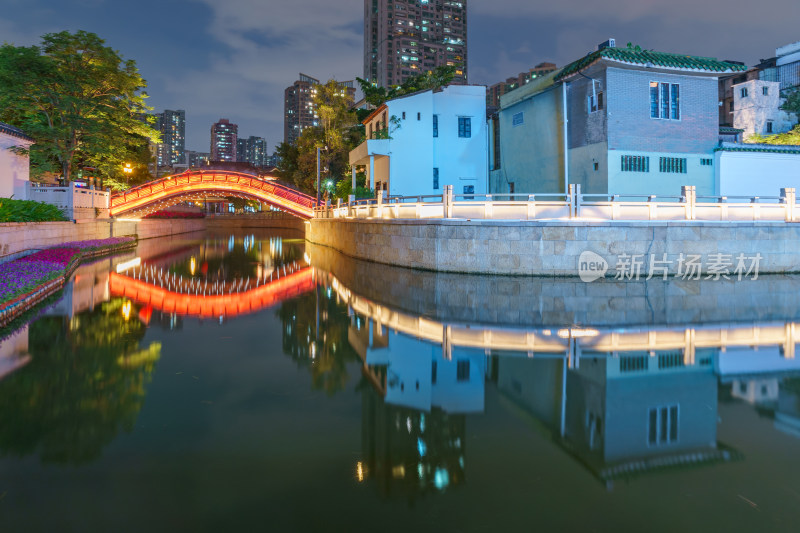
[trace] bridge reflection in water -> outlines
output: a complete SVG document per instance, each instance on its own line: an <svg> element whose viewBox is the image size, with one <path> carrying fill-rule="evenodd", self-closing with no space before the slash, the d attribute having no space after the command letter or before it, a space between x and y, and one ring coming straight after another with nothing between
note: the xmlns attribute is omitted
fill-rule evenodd
<svg viewBox="0 0 800 533"><path fill-rule="evenodd" d="M616 480L629 479L667 469L724 463L745 458L735 444L718 439L719 402L745 401L774 418L774 429L800 438L800 359L795 358L799 322L774 320L769 322L612 327L591 325L529 328L437 319L435 307L424 317L355 293L329 271L316 269L315 276L321 288L315 296L328 301L317 305L317 326L322 332L331 331L335 317L346 317L347 342L358 355L363 375L370 386L362 391L362 457L355 469L358 480L373 479L384 495L402 493L411 499L430 490L442 490L465 482L467 471L466 428L469 415L484 413L489 392L577 461L610 489ZM284 335L297 331L310 332L285 318ZM316 347L317 358L326 348Z"/></svg>

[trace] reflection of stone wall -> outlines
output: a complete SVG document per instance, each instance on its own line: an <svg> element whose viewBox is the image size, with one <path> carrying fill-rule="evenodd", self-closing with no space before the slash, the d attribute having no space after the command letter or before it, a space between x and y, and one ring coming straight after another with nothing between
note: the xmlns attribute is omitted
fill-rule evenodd
<svg viewBox="0 0 800 533"><path fill-rule="evenodd" d="M225 215L223 216L208 217L206 220L206 226L210 229L260 228L269 228L292 229L300 231L305 231L305 221L299 218L288 215L284 217L252 215Z"/></svg>
<svg viewBox="0 0 800 533"><path fill-rule="evenodd" d="M722 281L682 281L616 282L612 280L600 280L588 284L573 278L556 278L493 276L427 272L355 260L327 247L307 243L306 250L314 267L330 272L354 293L390 307L437 320L525 326L605 325L683 325L697 323L723 323L765 321L794 321L800 319L796 296L800 291L800 277L780 276L763 276L755 281L730 282Z"/></svg>
<svg viewBox="0 0 800 533"><path fill-rule="evenodd" d="M710 256L720 253L732 256L761 254L760 273L800 272L800 225L771 222L609 222L450 220L357 220L311 219L306 237L310 242L332 247L350 256L376 262L429 270L472 273L557 276L578 276L578 259L583 251L593 251L609 263L608 275L616 274L615 267L623 254L662 257L666 253L670 273L676 273L680 253L701 255L703 272L711 261ZM647 263L641 270L647 275Z"/></svg>

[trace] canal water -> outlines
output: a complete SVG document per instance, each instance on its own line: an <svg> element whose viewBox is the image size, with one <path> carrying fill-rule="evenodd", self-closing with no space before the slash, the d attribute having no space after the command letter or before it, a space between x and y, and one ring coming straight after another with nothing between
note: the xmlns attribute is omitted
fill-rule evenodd
<svg viewBox="0 0 800 533"><path fill-rule="evenodd" d="M800 518L800 313L797 301L800 278L772 276L743 281L596 282L428 273L365 263L304 243L300 233L250 230L186 235L140 242L136 251L80 266L62 294L3 334L0 351L0 531L797 531Z"/></svg>

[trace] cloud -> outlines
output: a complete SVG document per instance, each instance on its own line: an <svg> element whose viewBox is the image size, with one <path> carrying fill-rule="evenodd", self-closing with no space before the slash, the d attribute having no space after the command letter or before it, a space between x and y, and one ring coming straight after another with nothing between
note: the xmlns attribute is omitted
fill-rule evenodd
<svg viewBox="0 0 800 533"><path fill-rule="evenodd" d="M219 44L211 54L210 64L202 69L188 70L176 75L166 82L166 90L182 98L181 104L189 114L208 122L208 126L219 117L226 117L239 124L240 134L266 136L272 152L277 143L282 141L283 101L285 88L292 84L301 72L325 81L330 78L348 80L361 75L363 38L362 33L363 2L359 0L338 0L334 2L321 2L313 0L295 0L291 2L267 3L260 0L193 0L210 7L212 19L205 31ZM208 144L207 127L187 132L189 148L206 150Z"/></svg>

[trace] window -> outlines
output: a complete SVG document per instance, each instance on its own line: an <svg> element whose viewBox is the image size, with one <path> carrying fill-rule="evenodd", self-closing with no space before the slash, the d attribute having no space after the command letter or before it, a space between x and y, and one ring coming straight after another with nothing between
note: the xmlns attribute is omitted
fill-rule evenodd
<svg viewBox="0 0 800 533"><path fill-rule="evenodd" d="M741 88L740 91L740 95L743 99L744 98L748 97L748 88Z"/></svg>
<svg viewBox="0 0 800 533"><path fill-rule="evenodd" d="M470 360L459 360L457 363L457 381L461 382L462 381L468 381L470 372Z"/></svg>
<svg viewBox="0 0 800 533"><path fill-rule="evenodd" d="M589 113L595 112L603 109L603 92L598 92L595 94L590 94L587 99L587 109Z"/></svg>
<svg viewBox="0 0 800 533"><path fill-rule="evenodd" d="M649 156L625 156L624 154L621 158L621 171L626 172L649 172Z"/></svg>
<svg viewBox="0 0 800 533"><path fill-rule="evenodd" d="M652 446L678 442L678 431L679 409L677 404L671 406L658 407L649 409L648 416L648 443Z"/></svg>
<svg viewBox="0 0 800 533"><path fill-rule="evenodd" d="M734 102L732 101L730 101L729 107L729 111L732 112L734 111Z"/></svg>
<svg viewBox="0 0 800 533"><path fill-rule="evenodd" d="M402 113L402 119L405 120L406 118L406 113L404 110Z"/></svg>
<svg viewBox="0 0 800 533"><path fill-rule="evenodd" d="M713 159L707 158L702 158L701 161L701 165L704 166L712 166L713 164Z"/></svg>
<svg viewBox="0 0 800 533"><path fill-rule="evenodd" d="M432 384L436 384L437 380L437 374L438 366L436 361L432 361L432 372L431 376Z"/></svg>
<svg viewBox="0 0 800 533"><path fill-rule="evenodd" d="M500 134L500 130L499 121L497 117L495 117L492 122L493 126L493 143L494 147L493 160L494 165L493 166L494 170L501 169L501 157Z"/></svg>
<svg viewBox="0 0 800 533"><path fill-rule="evenodd" d="M647 371L648 367L648 356L625 356L619 358L620 366L620 372L630 372Z"/></svg>
<svg viewBox="0 0 800 533"><path fill-rule="evenodd" d="M773 133L773 121L770 120L766 122L766 133L771 134Z"/></svg>
<svg viewBox="0 0 800 533"><path fill-rule="evenodd" d="M659 171L663 173L687 173L686 158L660 157L659 160Z"/></svg>
<svg viewBox="0 0 800 533"><path fill-rule="evenodd" d="M471 117L458 117L458 138L471 138Z"/></svg>
<svg viewBox="0 0 800 533"><path fill-rule="evenodd" d="M433 171L433 189L435 190L439 190L439 168L434 166Z"/></svg>
<svg viewBox="0 0 800 533"><path fill-rule="evenodd" d="M433 115L433 137L437 137L439 136L438 125L438 115Z"/></svg>
<svg viewBox="0 0 800 533"><path fill-rule="evenodd" d="M768 96L769 94L769 87L767 86L763 86L762 89L762 93L764 96Z"/></svg>
<svg viewBox="0 0 800 533"><path fill-rule="evenodd" d="M419 111L417 114L417 119L418 121L421 120L421 114Z"/></svg>
<svg viewBox="0 0 800 533"><path fill-rule="evenodd" d="M520 112L515 114L512 117L512 126L514 127L522 125L524 122L524 112Z"/></svg>
<svg viewBox="0 0 800 533"><path fill-rule="evenodd" d="M475 186L473 185L466 185L464 186L463 187L463 194L466 195L473 195L475 191L474 192ZM465 199L473 199L473 197L471 196L465 196Z"/></svg>
<svg viewBox="0 0 800 533"><path fill-rule="evenodd" d="M594 161L593 166L594 171L599 171L599 163Z"/></svg>
<svg viewBox="0 0 800 533"><path fill-rule="evenodd" d="M679 84L675 84L654 82L650 82L650 110L651 118L674 120L680 120L680 88Z"/></svg>

